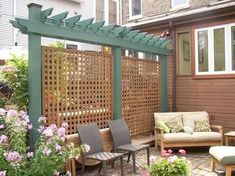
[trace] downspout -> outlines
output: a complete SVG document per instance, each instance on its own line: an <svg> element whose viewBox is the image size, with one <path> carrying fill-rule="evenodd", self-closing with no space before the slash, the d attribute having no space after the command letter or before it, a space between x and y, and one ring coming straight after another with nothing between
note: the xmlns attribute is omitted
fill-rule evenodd
<svg viewBox="0 0 235 176"><path fill-rule="evenodd" d="M170 32L172 43L172 48L173 48L172 52L173 50L172 54L173 66L172 70L173 74L172 77L173 75L173 84L172 82L173 86L172 94L173 102L172 111L175 112L176 112L177 108L176 110L176 34L174 26L172 20L170 23L169 21L170 30L171 34Z"/></svg>

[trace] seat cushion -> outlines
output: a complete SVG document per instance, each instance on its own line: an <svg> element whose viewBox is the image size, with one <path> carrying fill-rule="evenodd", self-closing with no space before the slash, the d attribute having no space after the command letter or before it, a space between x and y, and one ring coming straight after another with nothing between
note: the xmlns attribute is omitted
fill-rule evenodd
<svg viewBox="0 0 235 176"><path fill-rule="evenodd" d="M221 164L226 165L234 165L235 163L235 147L231 146L213 146L215 147L211 147L209 151L210 155L211 155L217 160L221 162Z"/></svg>
<svg viewBox="0 0 235 176"><path fill-rule="evenodd" d="M183 113L183 122L184 126L188 126L192 128L195 132L195 120L209 120L209 116L207 112L203 111L198 111L196 112L187 112Z"/></svg>
<svg viewBox="0 0 235 176"><path fill-rule="evenodd" d="M195 120L195 131L198 132L210 132L211 131L210 127L209 120Z"/></svg>
<svg viewBox="0 0 235 176"><path fill-rule="evenodd" d="M164 136L164 142L167 142L165 143L170 142L193 142L193 138L191 134L180 132L178 133L165 133Z"/></svg>
<svg viewBox="0 0 235 176"><path fill-rule="evenodd" d="M196 140L197 142L204 141L209 141L207 142L212 141L218 141L222 140L222 135L220 133L216 132L193 132L192 136L195 142Z"/></svg>

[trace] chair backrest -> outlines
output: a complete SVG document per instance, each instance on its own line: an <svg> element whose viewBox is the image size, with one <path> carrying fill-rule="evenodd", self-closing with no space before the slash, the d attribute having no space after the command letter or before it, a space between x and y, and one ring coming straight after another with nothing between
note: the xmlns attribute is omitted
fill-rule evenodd
<svg viewBox="0 0 235 176"><path fill-rule="evenodd" d="M98 126L95 124L89 124L91 125L87 125L78 127L78 134L80 138L82 144L88 144L90 147L90 151L84 154L86 155L104 151L103 147L103 143L102 139Z"/></svg>
<svg viewBox="0 0 235 176"><path fill-rule="evenodd" d="M113 139L114 147L115 149L120 146L123 145L127 144L131 144L131 139L129 130L127 125L124 119L119 119L117 120L109 121L108 123L110 131L111 131L112 139Z"/></svg>

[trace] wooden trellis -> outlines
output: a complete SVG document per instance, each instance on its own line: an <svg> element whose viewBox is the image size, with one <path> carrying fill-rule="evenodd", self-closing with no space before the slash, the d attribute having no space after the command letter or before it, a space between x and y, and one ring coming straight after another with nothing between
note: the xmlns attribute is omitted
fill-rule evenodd
<svg viewBox="0 0 235 176"><path fill-rule="evenodd" d="M132 135L137 135L152 132L154 125L154 118L153 116L154 112L160 111L160 83L159 85L160 77L160 66L159 62L134 58L122 57L122 100L123 104L122 113L123 118L127 121L130 131Z"/></svg>
<svg viewBox="0 0 235 176"><path fill-rule="evenodd" d="M69 125L68 134L76 133L78 125L97 123L100 128L107 128L107 121L112 119L112 62L111 55L105 55L101 53L93 52L87 52L75 50L61 49L42 47L42 75L43 107L43 115L47 117L47 123L50 124L54 123L59 125L63 122L67 122Z"/></svg>

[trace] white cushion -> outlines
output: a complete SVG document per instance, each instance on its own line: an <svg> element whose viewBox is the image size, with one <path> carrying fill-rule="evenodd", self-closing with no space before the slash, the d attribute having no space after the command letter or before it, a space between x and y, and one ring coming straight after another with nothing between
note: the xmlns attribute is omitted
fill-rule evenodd
<svg viewBox="0 0 235 176"><path fill-rule="evenodd" d="M195 130L195 120L209 120L209 116L207 112L203 111L197 111L195 112L187 112L183 113L183 120L184 126L188 126L192 128L194 132Z"/></svg>
<svg viewBox="0 0 235 176"><path fill-rule="evenodd" d="M170 121L170 119L178 115L182 114L183 113L173 112L169 112L171 113L168 112L166 113L154 113L155 125L157 125L159 120L160 121L161 121L165 123L169 121Z"/></svg>
<svg viewBox="0 0 235 176"><path fill-rule="evenodd" d="M219 161L224 165L231 165L235 164L235 147L231 146L215 146L210 148L209 152L213 157Z"/></svg>
<svg viewBox="0 0 235 176"><path fill-rule="evenodd" d="M194 141L199 142L206 141L210 142L208 141L221 141L222 139L222 135L220 133L216 132L193 132L192 136L194 140Z"/></svg>
<svg viewBox="0 0 235 176"><path fill-rule="evenodd" d="M164 142L167 142L165 143L170 142L193 142L193 138L191 134L186 133L182 132L178 132L180 133L165 133L164 136Z"/></svg>

